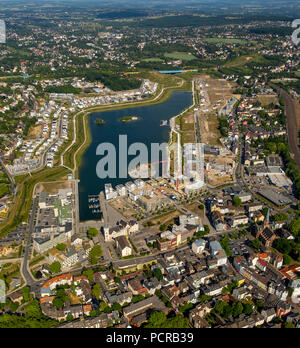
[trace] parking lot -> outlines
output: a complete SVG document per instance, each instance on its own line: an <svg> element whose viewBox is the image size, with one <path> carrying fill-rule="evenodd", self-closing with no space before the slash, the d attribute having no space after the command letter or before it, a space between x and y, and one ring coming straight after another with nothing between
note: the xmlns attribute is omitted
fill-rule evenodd
<svg viewBox="0 0 300 348"><path fill-rule="evenodd" d="M237 240L231 240L229 243L229 247L233 257L239 256L243 256L248 257L250 254L251 250L247 245L249 241L247 237Z"/></svg>
<svg viewBox="0 0 300 348"><path fill-rule="evenodd" d="M268 186L269 184L268 179L266 177L260 176L262 177L257 176L253 176L245 175L244 178L247 184L254 186Z"/></svg>

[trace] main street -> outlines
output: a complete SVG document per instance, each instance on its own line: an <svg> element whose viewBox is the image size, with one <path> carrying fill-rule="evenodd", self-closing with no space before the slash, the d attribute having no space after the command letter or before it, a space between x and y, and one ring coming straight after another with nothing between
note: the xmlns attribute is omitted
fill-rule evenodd
<svg viewBox="0 0 300 348"><path fill-rule="evenodd" d="M33 291L38 298L39 296L39 288L36 283L36 282L32 276L32 275L29 268L29 257L31 246L32 238L32 234L34 230L35 222L34 220L38 201L36 197L35 197L33 201L30 217L26 236L25 244L25 248L24 255L22 260L21 269L21 273L25 281L26 285L30 286L32 293Z"/></svg>

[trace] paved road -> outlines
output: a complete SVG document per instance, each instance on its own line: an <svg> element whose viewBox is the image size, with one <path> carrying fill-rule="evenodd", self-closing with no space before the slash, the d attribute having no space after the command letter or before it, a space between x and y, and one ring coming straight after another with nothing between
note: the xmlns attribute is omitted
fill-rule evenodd
<svg viewBox="0 0 300 348"><path fill-rule="evenodd" d="M19 258L14 258L12 259L4 259L0 260L0 264L4 264L11 263L19 262L23 259Z"/></svg>
<svg viewBox="0 0 300 348"><path fill-rule="evenodd" d="M29 222L26 240L25 241L25 249L24 256L22 262L21 269L21 273L25 281L26 285L30 286L32 291L36 294L37 298L39 295L39 287L36 286L36 282L31 273L29 269L29 256L31 243L32 233L34 230L34 222L35 212L37 208L37 198L35 197L33 201L32 210L32 211Z"/></svg>
<svg viewBox="0 0 300 348"><path fill-rule="evenodd" d="M73 203L73 224L75 224L74 229L75 229L75 233L76 235L79 231L80 218L79 207L79 180L74 179L73 182L73 194L74 198Z"/></svg>
<svg viewBox="0 0 300 348"><path fill-rule="evenodd" d="M103 191L101 191L99 197L100 208L101 210L104 223L104 227L109 226L109 216L107 212L107 208L105 196Z"/></svg>

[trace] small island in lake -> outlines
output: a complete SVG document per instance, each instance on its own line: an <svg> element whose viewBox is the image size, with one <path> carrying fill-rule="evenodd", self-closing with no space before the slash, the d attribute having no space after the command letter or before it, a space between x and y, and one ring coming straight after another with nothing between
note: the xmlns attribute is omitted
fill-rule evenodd
<svg viewBox="0 0 300 348"><path fill-rule="evenodd" d="M120 121L123 122L130 122L139 120L140 118L136 116L125 116L121 118Z"/></svg>
<svg viewBox="0 0 300 348"><path fill-rule="evenodd" d="M98 117L95 121L96 124L99 125L103 125L105 122L103 119L99 118Z"/></svg>

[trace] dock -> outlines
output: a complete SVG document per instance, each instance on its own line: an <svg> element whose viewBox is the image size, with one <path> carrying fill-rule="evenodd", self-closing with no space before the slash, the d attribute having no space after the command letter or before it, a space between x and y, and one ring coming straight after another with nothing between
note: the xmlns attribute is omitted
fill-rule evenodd
<svg viewBox="0 0 300 348"><path fill-rule="evenodd" d="M107 209L105 196L103 191L101 191L99 197L100 208L101 210L104 222L104 227L110 226L109 225L109 219Z"/></svg>

